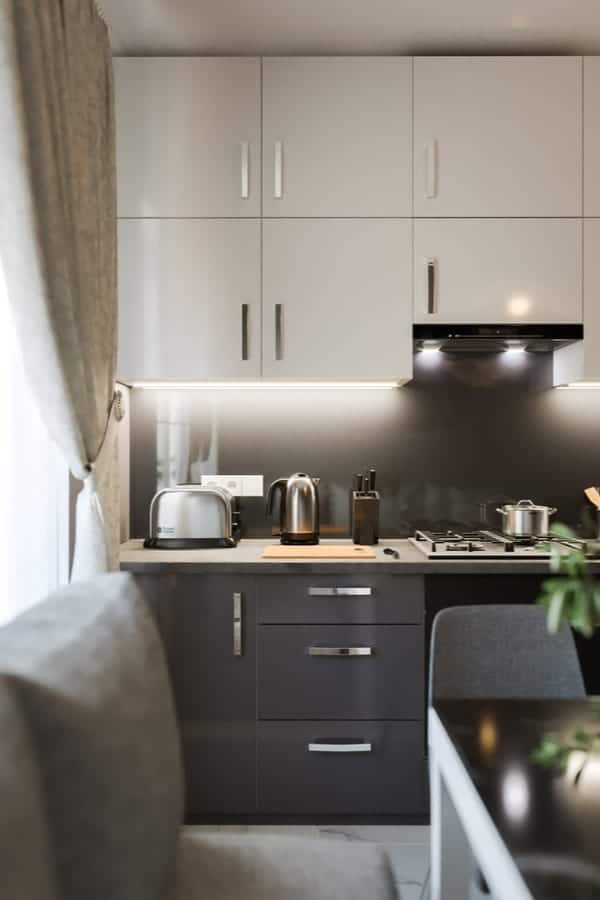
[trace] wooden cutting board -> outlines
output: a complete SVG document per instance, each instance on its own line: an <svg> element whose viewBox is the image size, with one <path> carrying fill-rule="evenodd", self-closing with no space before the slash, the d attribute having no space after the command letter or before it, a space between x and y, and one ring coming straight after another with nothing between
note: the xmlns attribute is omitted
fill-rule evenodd
<svg viewBox="0 0 600 900"><path fill-rule="evenodd" d="M353 545L301 545L297 546L287 545L269 545L263 549L262 558L275 559L313 558L318 559L375 559L376 555L372 547Z"/></svg>

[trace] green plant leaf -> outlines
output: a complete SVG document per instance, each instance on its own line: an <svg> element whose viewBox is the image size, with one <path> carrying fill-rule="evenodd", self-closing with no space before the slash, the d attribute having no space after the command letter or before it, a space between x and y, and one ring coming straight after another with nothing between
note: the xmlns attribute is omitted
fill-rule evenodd
<svg viewBox="0 0 600 900"><path fill-rule="evenodd" d="M576 540L577 536L573 530L568 526L563 523L556 522L551 525L550 532L551 534L566 540Z"/></svg>

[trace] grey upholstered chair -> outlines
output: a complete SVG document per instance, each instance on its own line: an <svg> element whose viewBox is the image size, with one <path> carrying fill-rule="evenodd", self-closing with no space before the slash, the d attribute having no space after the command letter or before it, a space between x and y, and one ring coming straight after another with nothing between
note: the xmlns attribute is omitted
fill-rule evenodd
<svg viewBox="0 0 600 900"><path fill-rule="evenodd" d="M433 622L429 675L429 704L444 699L579 699L585 696L585 689L572 632L565 626L554 636L549 634L546 625L545 611L540 607L531 605L481 605L453 607L440 611ZM471 900L482 900L490 896L482 877L478 872L471 889ZM420 900L427 900L430 896L429 873Z"/></svg>
<svg viewBox="0 0 600 900"><path fill-rule="evenodd" d="M433 621L429 677L429 703L444 699L517 699L576 699L585 697L585 688L571 630L564 626L554 637L547 632L544 609L531 605L482 605L449 608L441 611Z"/></svg>
<svg viewBox="0 0 600 900"><path fill-rule="evenodd" d="M0 877L3 896L16 900L240 900L365 900L394 900L397 896L388 858L376 845L238 834L213 834L181 828L183 792L179 737L163 648L149 609L130 575L114 575L65 589L0 630Z"/></svg>

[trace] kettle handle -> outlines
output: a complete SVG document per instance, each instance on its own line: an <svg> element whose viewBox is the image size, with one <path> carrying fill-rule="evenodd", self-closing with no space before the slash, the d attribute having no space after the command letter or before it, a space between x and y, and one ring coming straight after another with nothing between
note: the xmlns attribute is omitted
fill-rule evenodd
<svg viewBox="0 0 600 900"><path fill-rule="evenodd" d="M267 515L273 515L273 509L275 493L279 489L281 492L281 503L284 502L285 493L284 492L287 485L287 479L283 478L280 478L272 482L268 490L266 505L266 511Z"/></svg>

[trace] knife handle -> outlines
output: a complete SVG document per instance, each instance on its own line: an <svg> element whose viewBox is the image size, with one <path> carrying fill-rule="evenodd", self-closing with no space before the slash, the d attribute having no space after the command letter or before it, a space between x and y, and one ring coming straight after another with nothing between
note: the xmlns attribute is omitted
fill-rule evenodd
<svg viewBox="0 0 600 900"><path fill-rule="evenodd" d="M353 475L353 491L358 492L362 492L363 488L363 476L360 472Z"/></svg>
<svg viewBox="0 0 600 900"><path fill-rule="evenodd" d="M369 471L369 491L375 491L376 479L376 470L372 467Z"/></svg>

